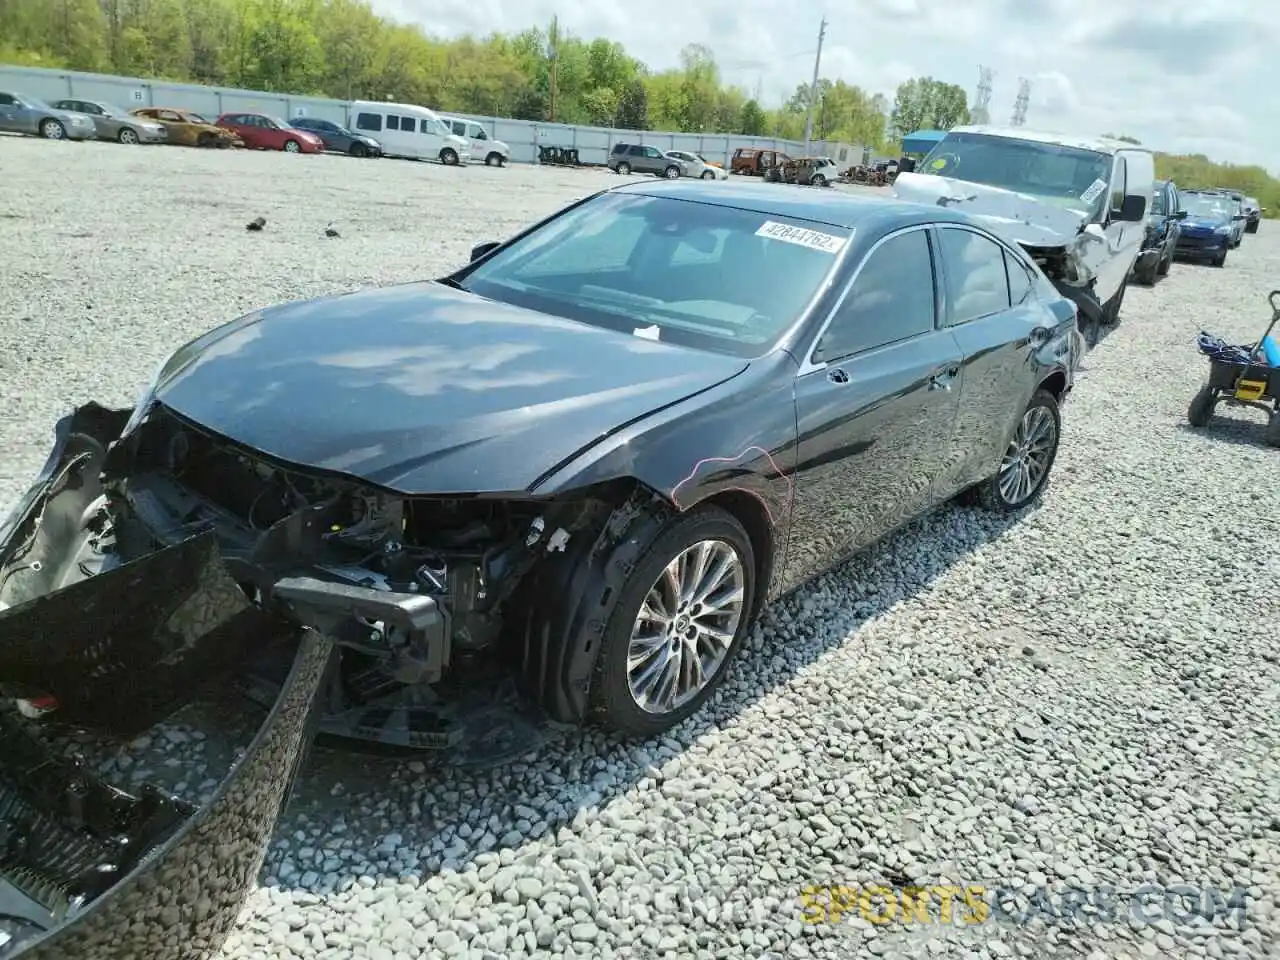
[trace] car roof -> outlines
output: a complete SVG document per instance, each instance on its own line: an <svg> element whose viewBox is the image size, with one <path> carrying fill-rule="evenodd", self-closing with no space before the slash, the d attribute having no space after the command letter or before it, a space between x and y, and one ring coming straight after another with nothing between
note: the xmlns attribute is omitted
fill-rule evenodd
<svg viewBox="0 0 1280 960"><path fill-rule="evenodd" d="M1150 148L1106 137L1091 137L1032 130L1022 127L983 125L964 125L951 128L949 132L981 134L1077 148L1111 154L1121 150L1127 150L1151 153Z"/></svg>
<svg viewBox="0 0 1280 960"><path fill-rule="evenodd" d="M622 185L608 191L681 200L815 222L851 230L861 224L870 226L870 220L887 221L903 225L920 222L951 222L982 227L981 223L968 215L948 208L905 201L889 197L851 194L843 191L818 188L799 188L763 183L735 183L731 181L704 181L700 180L656 180Z"/></svg>

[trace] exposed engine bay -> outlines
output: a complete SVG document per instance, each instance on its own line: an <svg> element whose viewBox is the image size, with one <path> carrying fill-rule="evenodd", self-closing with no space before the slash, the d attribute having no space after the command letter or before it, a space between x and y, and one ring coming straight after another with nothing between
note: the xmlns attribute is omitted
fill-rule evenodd
<svg viewBox="0 0 1280 960"><path fill-rule="evenodd" d="M0 610L40 600L56 590L62 606L76 606L77 590L115 605L120 589L164 593L165 569L219 564L248 601L289 628L310 627L328 636L341 650L341 666L325 696L320 732L392 747L448 751L465 746L479 763L527 750L546 725L525 716L530 691L553 719L580 719L586 676L569 677L572 654L557 648L553 632L539 612L538 597L554 594L557 562L574 546L593 549L619 502L608 490L567 500L401 496L341 478L293 470L212 434L156 403L145 418L133 417L113 443L110 431L71 435L44 502L21 545L0 558ZM244 650L236 681L247 695L263 704L273 703L292 656L289 646L262 642ZM20 672L0 673L0 688L31 712L74 723L85 699ZM120 731L125 735L172 705L152 697L152 708ZM223 638L223 654L243 638ZM160 596L152 619L166 609Z"/></svg>

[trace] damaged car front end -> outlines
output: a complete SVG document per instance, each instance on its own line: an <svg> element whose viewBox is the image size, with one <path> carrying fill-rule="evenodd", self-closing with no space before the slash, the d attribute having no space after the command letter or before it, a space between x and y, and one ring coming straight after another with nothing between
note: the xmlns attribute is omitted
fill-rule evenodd
<svg viewBox="0 0 1280 960"><path fill-rule="evenodd" d="M330 640L255 607L223 569L213 535L196 533L144 555L117 548L105 492L97 477L111 440L122 432L129 413L88 405L60 421L45 469L0 530L0 690L8 699L0 715L0 958L187 958L213 955L229 932L260 869L269 839L314 732L316 699L332 660ZM130 793L113 785L84 758L58 749L32 726L32 716L46 716L95 734L130 739L235 675L246 652L287 648L288 664L260 726L206 802L197 805L149 783Z"/></svg>
<svg viewBox="0 0 1280 960"><path fill-rule="evenodd" d="M1154 168L1149 151L1131 144L1034 133L1021 128L1006 129L976 126L951 129L913 173L902 173L894 183L894 194L904 200L958 208L979 218L1025 249L1060 292L1077 305L1081 331L1090 344L1096 341L1100 325L1116 323L1126 280L1142 247L1146 213L1151 201Z"/></svg>

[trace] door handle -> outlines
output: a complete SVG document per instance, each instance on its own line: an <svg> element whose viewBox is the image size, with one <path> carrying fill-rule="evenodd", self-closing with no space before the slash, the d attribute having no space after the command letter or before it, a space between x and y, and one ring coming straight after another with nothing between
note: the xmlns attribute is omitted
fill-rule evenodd
<svg viewBox="0 0 1280 960"><path fill-rule="evenodd" d="M930 377L929 384L929 389L934 390L943 390L950 391L954 380L959 373L959 367L948 367L935 373Z"/></svg>
<svg viewBox="0 0 1280 960"><path fill-rule="evenodd" d="M847 384L850 379L847 373L842 368L833 368L827 372L827 379L834 384Z"/></svg>

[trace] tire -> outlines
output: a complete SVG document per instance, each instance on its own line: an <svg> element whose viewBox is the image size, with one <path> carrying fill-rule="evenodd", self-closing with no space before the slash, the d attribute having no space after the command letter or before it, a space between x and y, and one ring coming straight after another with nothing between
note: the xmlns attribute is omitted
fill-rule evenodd
<svg viewBox="0 0 1280 960"><path fill-rule="evenodd" d="M1280 448L1280 409L1271 412L1265 432L1265 440L1268 445L1272 447Z"/></svg>
<svg viewBox="0 0 1280 960"><path fill-rule="evenodd" d="M1225 266L1227 255L1225 251L1211 262L1214 267L1221 268Z"/></svg>
<svg viewBox="0 0 1280 960"><path fill-rule="evenodd" d="M616 169L616 173L620 175L630 175L632 168L627 162L620 162Z"/></svg>
<svg viewBox="0 0 1280 960"><path fill-rule="evenodd" d="M1122 284L1120 288L1104 306L1102 324L1112 328L1120 323L1120 315L1126 291L1126 285Z"/></svg>
<svg viewBox="0 0 1280 960"><path fill-rule="evenodd" d="M827 186L827 182L824 176L820 174L812 176L811 185L817 187L823 187Z"/></svg>
<svg viewBox="0 0 1280 960"><path fill-rule="evenodd" d="M1217 400L1217 395L1214 389L1206 385L1201 388L1193 398L1188 407L1187 418L1189 424L1194 427L1201 428L1207 426L1213 415Z"/></svg>
<svg viewBox="0 0 1280 960"><path fill-rule="evenodd" d="M1027 507L1040 497L1048 486L1059 445L1061 420L1058 401L1047 390L1039 389L1033 396L1006 447L1000 466L992 476L972 488L966 499L991 512L1002 514L1015 513ZM1016 483L1020 474L1030 483L1029 491ZM1033 471L1027 475L1019 464L1031 466Z"/></svg>
<svg viewBox="0 0 1280 960"><path fill-rule="evenodd" d="M1142 285L1150 287L1156 284L1158 276L1158 263L1152 265L1146 272L1135 272L1134 279Z"/></svg>
<svg viewBox="0 0 1280 960"><path fill-rule="evenodd" d="M456 151L451 148L447 147L441 150L439 156L440 162L445 165L459 165L459 157Z"/></svg>
<svg viewBox="0 0 1280 960"><path fill-rule="evenodd" d="M127 145L137 145L141 142L137 133L133 128L125 126L119 130L116 138L119 143Z"/></svg>
<svg viewBox="0 0 1280 960"><path fill-rule="evenodd" d="M301 153L301 148L299 142L293 139L285 140L285 142L282 147L282 151L289 153Z"/></svg>
<svg viewBox="0 0 1280 960"><path fill-rule="evenodd" d="M39 126L39 132L41 137L51 140L62 140L66 139L66 130L61 121L50 118L42 121Z"/></svg>
<svg viewBox="0 0 1280 960"><path fill-rule="evenodd" d="M1173 260L1173 251L1170 247L1161 259L1157 270L1157 274L1162 277L1166 276L1169 274Z"/></svg>
<svg viewBox="0 0 1280 960"><path fill-rule="evenodd" d="M1245 232L1253 234L1257 234L1259 227L1260 223L1255 221L1251 223L1247 223L1245 228Z"/></svg>
<svg viewBox="0 0 1280 960"><path fill-rule="evenodd" d="M700 179L707 180L716 178L714 172L710 170L704 170L700 175Z"/></svg>
<svg viewBox="0 0 1280 960"><path fill-rule="evenodd" d="M663 733L696 712L724 679L748 629L756 592L754 548L747 533L733 515L717 507L703 507L675 517L660 530L634 566L607 615L601 650L592 686L592 713L598 723L611 731L629 737L651 737ZM711 665L702 665L711 671L704 684L664 710L645 709L636 690L644 680L643 671L628 670L634 631L649 594L663 590L663 572L685 552L711 543L721 558L732 564L731 574L741 588L740 601L721 626L728 639ZM679 644L667 637L677 621L673 620L666 631L655 628L655 635L663 636L660 644L651 648L653 660L674 650L691 651L687 639ZM695 630L695 621L681 615L680 620Z"/></svg>
<svg viewBox="0 0 1280 960"><path fill-rule="evenodd" d="M357 141L352 143L348 151L351 156L357 158L364 158L368 156L368 149L366 145Z"/></svg>
<svg viewBox="0 0 1280 960"><path fill-rule="evenodd" d="M205 132L200 134L197 139L196 146L202 148L208 148L214 146L218 143L218 138L212 133Z"/></svg>
<svg viewBox="0 0 1280 960"><path fill-rule="evenodd" d="M496 151L491 151L485 158L485 166L495 166L499 167L503 166L505 159L502 154Z"/></svg>
<svg viewBox="0 0 1280 960"><path fill-rule="evenodd" d="M668 179L678 179L681 175L681 171L679 167L675 165L668 165L663 171L662 176Z"/></svg>

